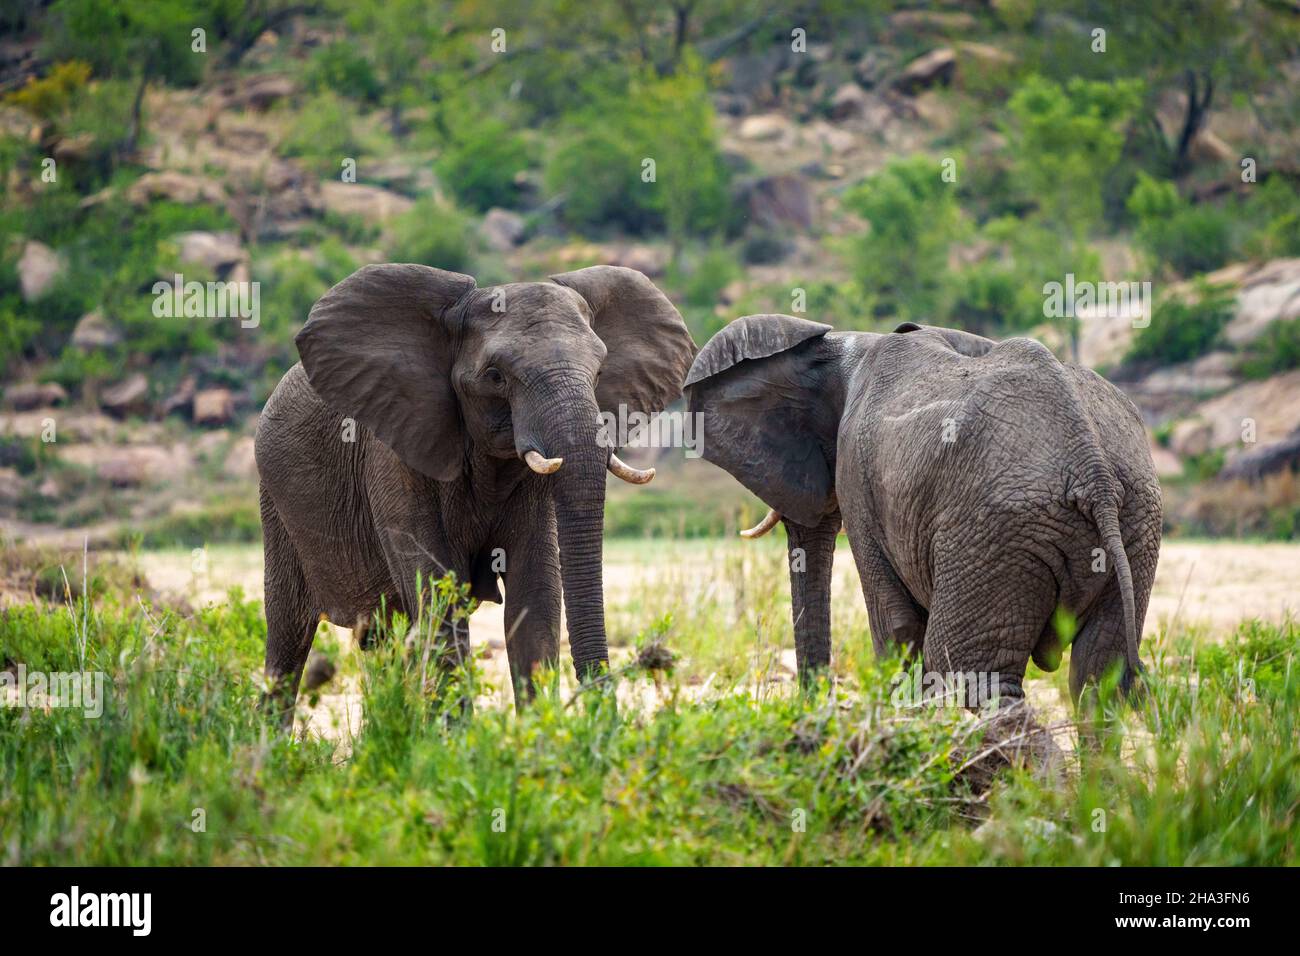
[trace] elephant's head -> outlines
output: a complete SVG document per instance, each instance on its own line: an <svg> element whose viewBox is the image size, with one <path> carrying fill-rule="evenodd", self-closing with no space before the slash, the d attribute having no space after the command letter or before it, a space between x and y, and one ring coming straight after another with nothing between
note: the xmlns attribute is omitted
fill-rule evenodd
<svg viewBox="0 0 1300 956"><path fill-rule="evenodd" d="M691 412L704 414L704 457L728 471L773 510L747 537L767 532L783 516L810 528L838 509L835 486L838 430L846 405L858 391L853 378L862 373L872 350L889 336L862 332L836 332L828 325L781 314L743 316L727 325L701 349L684 382ZM917 332L940 336L952 350L969 355L984 354L994 343L969 333L908 323L896 327L894 334Z"/></svg>
<svg viewBox="0 0 1300 956"><path fill-rule="evenodd" d="M556 507L564 595L575 667L584 676L607 662L601 570L603 509L606 468L629 480L644 481L651 476L622 465L599 433L599 412L658 412L677 397L696 348L679 314L666 297L641 273L621 267L596 266L552 277L550 282L519 283L479 289L472 277L411 263L364 266L317 301L296 340L310 384L331 406L367 427L411 468L441 482L461 479L476 456L523 460L551 484Z"/></svg>
<svg viewBox="0 0 1300 956"><path fill-rule="evenodd" d="M811 527L836 509L834 482L837 431L844 404L848 356L854 345L852 336L834 332L829 325L784 315L751 315L732 321L701 349L685 381L690 412L703 414L703 457L725 469L776 512ZM775 524L775 517L754 531L761 534Z"/></svg>

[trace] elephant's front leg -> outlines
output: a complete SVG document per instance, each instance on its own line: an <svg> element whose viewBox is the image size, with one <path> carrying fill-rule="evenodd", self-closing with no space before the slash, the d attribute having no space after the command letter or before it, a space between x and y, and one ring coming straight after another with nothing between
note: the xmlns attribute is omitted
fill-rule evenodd
<svg viewBox="0 0 1300 956"><path fill-rule="evenodd" d="M562 582L554 512L550 507L539 503L538 509L543 513L518 526L521 530L505 552L505 598L504 615L505 639L516 707L520 709L536 695L534 675L539 668L556 668L559 662Z"/></svg>
<svg viewBox="0 0 1300 956"><path fill-rule="evenodd" d="M819 671L829 666L831 650L831 584L835 543L841 524L840 512L836 509L814 526L805 526L788 519L784 520L787 536L797 668L801 685L808 687L814 682Z"/></svg>
<svg viewBox="0 0 1300 956"><path fill-rule="evenodd" d="M431 496L376 496L371 496L381 551L390 577L385 593L388 611L403 611L412 624L406 640L419 654L421 672L425 674L425 690L440 698L460 677L471 660L468 607L458 595L443 596L438 587L439 579L451 573L460 584L471 580L471 563L463 549L451 545ZM472 688L462 683L457 690L457 706L463 714L472 710ZM367 633L367 616L354 631L363 648L373 640Z"/></svg>

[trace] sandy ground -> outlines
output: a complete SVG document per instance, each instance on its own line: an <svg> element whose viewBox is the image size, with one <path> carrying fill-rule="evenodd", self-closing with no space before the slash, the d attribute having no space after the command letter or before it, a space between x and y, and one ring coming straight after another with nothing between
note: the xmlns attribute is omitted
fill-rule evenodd
<svg viewBox="0 0 1300 956"><path fill-rule="evenodd" d="M1243 619L1255 617L1274 622L1300 613L1300 544L1173 541L1165 543L1144 631L1149 636L1166 631L1171 626L1202 628L1208 636L1222 636ZM606 600L615 607L653 592L654 580L662 578L676 588L695 588L698 595L716 597L719 584L716 563L728 548L780 547L769 542L691 542L678 544L615 542L607 548L605 571ZM257 547L211 547L205 571L195 573L191 552L167 551L141 554L140 566L156 589L186 597L193 605L223 600L230 586L239 586L250 597L262 598L261 551ZM494 689L481 695L479 706L509 706L509 679L502 606L486 603L471 618L471 642ZM314 708L300 707L299 725L345 744L361 725L360 699L355 686L331 687ZM1069 713L1055 688L1044 681L1029 687L1031 700L1048 723L1066 722ZM847 544L842 542L837 559L835 602L862 602ZM794 676L793 648L782 653L781 669ZM352 647L349 633L336 628L341 648ZM626 658L627 651L614 648L611 653L615 664Z"/></svg>
<svg viewBox="0 0 1300 956"><path fill-rule="evenodd" d="M1300 544L1178 541L1164 543L1144 632L1149 635L1164 629L1171 622L1221 631L1249 617L1278 622L1288 614L1300 617ZM200 604L223 600L229 587L240 586L248 596L262 599L262 554L258 547L210 547L205 572L193 572L191 553L176 551L147 552L140 556L141 567L154 587ZM710 572L723 545L707 542L645 546L619 541L607 549L605 572L606 599L616 604L641 590L648 577L657 575L655 564L674 565L674 581L694 581L701 591L716 585ZM470 624L475 646L504 639L502 605L486 604L477 609ZM847 546L842 543L837 555L837 578L835 601L861 601Z"/></svg>

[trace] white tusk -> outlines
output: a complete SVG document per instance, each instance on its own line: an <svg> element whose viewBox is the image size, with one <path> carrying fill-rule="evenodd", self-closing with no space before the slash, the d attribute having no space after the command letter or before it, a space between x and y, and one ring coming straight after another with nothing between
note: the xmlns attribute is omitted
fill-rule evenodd
<svg viewBox="0 0 1300 956"><path fill-rule="evenodd" d="M563 458L545 458L535 450L531 449L525 452L524 458L529 467L538 474L549 475L559 470L563 463Z"/></svg>
<svg viewBox="0 0 1300 956"><path fill-rule="evenodd" d="M754 539L763 536L773 529L782 517L780 513L775 510L770 510L766 517L756 526L747 530L743 530L739 533L743 538L750 539Z"/></svg>
<svg viewBox="0 0 1300 956"><path fill-rule="evenodd" d="M647 483L654 478L656 472L653 467L643 470L632 467L626 464L615 455L611 454L608 466L609 471L626 482L639 485Z"/></svg>

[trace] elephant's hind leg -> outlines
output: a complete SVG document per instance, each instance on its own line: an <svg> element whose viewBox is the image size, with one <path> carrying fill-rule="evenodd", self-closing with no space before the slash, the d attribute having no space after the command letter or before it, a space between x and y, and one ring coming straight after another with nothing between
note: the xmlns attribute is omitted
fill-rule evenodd
<svg viewBox="0 0 1300 956"><path fill-rule="evenodd" d="M937 570L924 643L925 672L977 683L1002 699L1024 698L1023 679L1028 662L1055 606L1057 585L1050 569L1030 554L1002 553L980 566L971 567L958 558Z"/></svg>
<svg viewBox="0 0 1300 956"><path fill-rule="evenodd" d="M312 610L312 602L300 561L268 495L262 491L261 506L264 546L264 601L267 629L265 671L271 690L263 699L263 708L276 716L285 729L291 728L300 679L314 638L317 623Z"/></svg>

